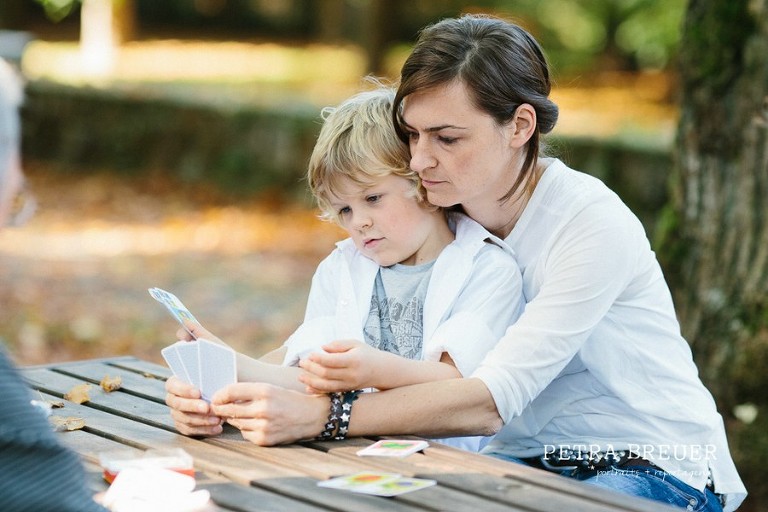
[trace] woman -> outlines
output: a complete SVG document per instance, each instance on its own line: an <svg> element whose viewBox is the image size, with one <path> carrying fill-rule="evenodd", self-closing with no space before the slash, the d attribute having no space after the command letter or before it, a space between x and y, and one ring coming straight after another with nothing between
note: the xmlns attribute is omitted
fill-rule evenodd
<svg viewBox="0 0 768 512"><path fill-rule="evenodd" d="M486 450L491 455L523 462L602 486L696 510L736 510L746 493L729 455L722 422L712 398L699 379L688 345L680 334L669 290L640 223L620 199L598 180L570 169L557 159L539 158L539 137L553 129L559 110L548 98L551 86L546 61L536 41L520 27L494 18L469 16L441 21L424 30L403 68L395 105L395 124L411 148L411 167L419 173L431 203L445 207L458 207L515 250L522 270L527 309L469 378L423 384L363 395L354 404L348 435L395 434L439 435L498 434ZM240 383L223 390L209 407L189 388L171 380L167 402L182 433L210 435L220 432L220 418L226 418L256 444L276 444L314 437L321 431L329 408L327 396L299 396L264 384ZM323 391L334 378L323 354L314 354L300 364L306 372L301 381Z"/></svg>

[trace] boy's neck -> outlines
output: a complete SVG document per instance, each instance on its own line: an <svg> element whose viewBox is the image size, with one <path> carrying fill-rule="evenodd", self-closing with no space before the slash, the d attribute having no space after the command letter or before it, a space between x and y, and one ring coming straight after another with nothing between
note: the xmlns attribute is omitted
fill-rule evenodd
<svg viewBox="0 0 768 512"><path fill-rule="evenodd" d="M455 240L455 234L450 228L447 216L447 212L442 209L437 209L433 214L433 230L423 246L415 256L417 257L398 263L406 265L422 265L436 260L445 247L446 247Z"/></svg>

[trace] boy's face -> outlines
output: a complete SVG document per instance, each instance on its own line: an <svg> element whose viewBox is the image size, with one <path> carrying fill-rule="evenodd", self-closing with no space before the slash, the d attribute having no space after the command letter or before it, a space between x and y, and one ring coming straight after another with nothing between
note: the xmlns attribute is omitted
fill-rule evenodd
<svg viewBox="0 0 768 512"><path fill-rule="evenodd" d="M363 187L345 178L335 195L331 196L330 202L336 213L340 224L350 235L358 249L366 256L382 266L390 266L396 263L411 265L429 262L436 259L445 244L446 221L442 212L421 206L414 195L412 183L406 179L395 175L389 175L372 185Z"/></svg>

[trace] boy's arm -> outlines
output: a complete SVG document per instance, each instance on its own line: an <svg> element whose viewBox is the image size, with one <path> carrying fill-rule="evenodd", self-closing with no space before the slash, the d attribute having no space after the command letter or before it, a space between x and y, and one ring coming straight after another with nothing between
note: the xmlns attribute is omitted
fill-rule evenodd
<svg viewBox="0 0 768 512"><path fill-rule="evenodd" d="M305 383L310 391L321 393L374 387L380 390L427 382L461 377L460 373L452 363L451 357L444 353L440 361L431 361L413 360L373 348L366 344L355 340L338 340L323 346L324 352L314 353L300 363L300 367L309 374L300 376L301 382Z"/></svg>
<svg viewBox="0 0 768 512"><path fill-rule="evenodd" d="M238 382L261 382L275 385L290 389L304 392L307 387L299 381L299 375L303 372L299 367L281 366L286 350L285 346L264 354L261 358L256 359L241 353L237 353Z"/></svg>

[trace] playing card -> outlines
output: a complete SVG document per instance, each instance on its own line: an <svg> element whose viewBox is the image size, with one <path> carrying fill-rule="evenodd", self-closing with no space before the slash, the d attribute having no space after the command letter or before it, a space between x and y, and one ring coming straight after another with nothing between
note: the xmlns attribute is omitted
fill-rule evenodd
<svg viewBox="0 0 768 512"><path fill-rule="evenodd" d="M181 356L178 351L178 345L181 343L187 343L180 341L164 348L161 350L161 354L175 376L188 383L192 383L184 363L181 358Z"/></svg>
<svg viewBox="0 0 768 512"><path fill-rule="evenodd" d="M229 347L201 338L196 341L199 353L198 357L200 376L200 388L203 399L209 401L216 391L224 387L237 381L236 358L236 354L234 350Z"/></svg>
<svg viewBox="0 0 768 512"><path fill-rule="evenodd" d="M359 487L351 490L360 493L389 497L399 495L432 486L437 484L435 480L424 479L404 477L401 477L394 480L381 482Z"/></svg>
<svg viewBox="0 0 768 512"><path fill-rule="evenodd" d="M182 341L175 344L179 355L186 372L187 378L187 382L197 388L201 390L201 367L199 357L199 351L197 342L186 342Z"/></svg>
<svg viewBox="0 0 768 512"><path fill-rule="evenodd" d="M154 287L147 290L153 298L165 306L170 313L194 339L197 337L184 325L184 321L188 319L196 323L199 323L194 316L175 295L159 288Z"/></svg>
<svg viewBox="0 0 768 512"><path fill-rule="evenodd" d="M318 482L317 485L323 487L347 490L355 490L362 487L385 482L394 481L402 476L398 474L378 472L362 472L334 478L327 480Z"/></svg>
<svg viewBox="0 0 768 512"><path fill-rule="evenodd" d="M357 456L374 456L397 457L404 457L420 451L428 447L428 442L420 440L399 440L390 439L378 441L371 445L358 451Z"/></svg>
<svg viewBox="0 0 768 512"><path fill-rule="evenodd" d="M231 348L201 338L193 342L179 341L161 350L163 356L168 365L176 376L199 389L204 400L209 401L216 391L237 381L236 352Z"/></svg>
<svg viewBox="0 0 768 512"><path fill-rule="evenodd" d="M324 481L318 482L317 486L331 488L366 494L389 497L398 495L435 485L437 481L424 479L404 477L398 474L378 472L363 472L354 474L343 476Z"/></svg>

